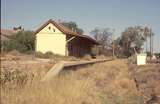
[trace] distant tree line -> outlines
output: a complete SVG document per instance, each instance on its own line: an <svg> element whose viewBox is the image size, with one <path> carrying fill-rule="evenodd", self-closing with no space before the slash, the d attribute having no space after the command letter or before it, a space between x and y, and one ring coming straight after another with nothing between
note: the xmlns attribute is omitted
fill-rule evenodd
<svg viewBox="0 0 160 104"><path fill-rule="evenodd" d="M144 43L150 35L154 35L150 28L142 26L135 26L133 27L129 27L124 30L121 34L121 36L116 39L113 39L113 36L114 30L113 30L109 28L96 28L94 29L90 32L95 40L100 43L100 46L97 46L93 47L92 52L92 54L100 55L101 54L105 55L109 55L109 56L113 54L113 47L114 49L114 54L119 57L129 57L134 54L137 53L139 53L142 49L142 45L143 47ZM34 51L35 47L35 36L33 31L25 31L23 30L11 36L10 41L8 41L1 43L1 49L3 46L3 51L10 51L15 49L19 51L19 52L28 53ZM79 27L76 22L71 21L69 22L64 22L63 20L62 24L67 27L73 31L78 33L79 34L83 34L83 30L80 28Z"/></svg>
<svg viewBox="0 0 160 104"><path fill-rule="evenodd" d="M113 40L112 36L114 31L109 31L112 29L105 28L107 29L95 28L95 29L91 31L91 33L96 40L101 44L101 47L98 47L99 52L100 54L111 55L114 47L114 52L116 56L121 57L129 57L134 54L139 52L142 51L142 47L147 38L151 36L149 35L154 35L154 33L147 27L140 26L136 26L134 27L129 27L124 30L121 34L121 36L114 40Z"/></svg>

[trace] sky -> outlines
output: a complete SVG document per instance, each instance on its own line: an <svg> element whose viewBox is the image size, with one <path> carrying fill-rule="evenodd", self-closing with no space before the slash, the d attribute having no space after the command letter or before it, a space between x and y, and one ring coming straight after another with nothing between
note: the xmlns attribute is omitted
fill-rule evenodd
<svg viewBox="0 0 160 104"><path fill-rule="evenodd" d="M140 25L143 26L150 26L155 34L154 39L154 51L156 52L160 52L160 0L1 0L1 28L7 29L11 29L16 26L20 26L25 27L23 28L27 30L31 30L35 31L41 25L45 22L50 19L68 21L75 21L78 25L79 27L83 29L85 34L90 34L90 31L94 29L95 27L106 28L115 29L114 36L115 37L117 37L121 35L121 31L122 33L127 27Z"/></svg>

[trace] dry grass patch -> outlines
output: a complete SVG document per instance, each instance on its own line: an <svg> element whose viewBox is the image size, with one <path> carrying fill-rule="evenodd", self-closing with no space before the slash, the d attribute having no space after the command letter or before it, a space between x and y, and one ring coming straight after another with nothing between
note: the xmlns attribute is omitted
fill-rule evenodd
<svg viewBox="0 0 160 104"><path fill-rule="evenodd" d="M100 99L98 91L95 90L97 90L96 87L94 87L93 83L94 82L89 79L83 80L77 80L73 74L72 76L70 76L58 77L52 80L52 82L47 83L35 82L31 83L33 84L28 84L22 89L3 89L2 92L2 104L43 104L100 104Z"/></svg>
<svg viewBox="0 0 160 104"><path fill-rule="evenodd" d="M2 95L1 93L1 98L4 99L0 102L3 104L57 104L143 104L143 99L139 92L136 89L134 81L130 78L128 70L128 67L126 63L126 60L115 60L113 61L109 61L107 62L90 65L84 68L79 68L79 69L75 71L71 70L67 71L66 70L59 76L54 78L51 82L47 82L43 83L39 81L39 78L35 79L30 83L28 83L22 88L18 88L11 89L5 88L1 89Z"/></svg>
<svg viewBox="0 0 160 104"><path fill-rule="evenodd" d="M140 66L133 66L132 65L131 70L133 74L133 75L137 81L137 84L139 89L142 93L145 99L145 101L149 103L149 102L151 103L152 102L156 102L158 104L160 103L160 64L148 64L150 65Z"/></svg>
<svg viewBox="0 0 160 104"><path fill-rule="evenodd" d="M144 104L143 97L139 91L137 90L136 85L134 81L130 76L130 74L128 68L127 61L125 60L115 60L113 61L102 63L96 64L90 67L84 68L80 70L76 71L77 76L82 76L82 78L90 78L94 80L95 84L98 88L101 93L103 101L103 104Z"/></svg>

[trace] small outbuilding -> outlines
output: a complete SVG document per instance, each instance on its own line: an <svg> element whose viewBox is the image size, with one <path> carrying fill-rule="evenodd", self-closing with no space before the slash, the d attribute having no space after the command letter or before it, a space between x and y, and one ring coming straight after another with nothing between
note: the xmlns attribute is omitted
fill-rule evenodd
<svg viewBox="0 0 160 104"><path fill-rule="evenodd" d="M66 27L60 23L55 21L51 19L50 19L39 28L35 31L36 39L36 51L39 51L44 53L48 51L50 51L56 54L67 56L71 56L80 57L85 55L86 54L91 54L91 49L94 45L98 45L98 42L97 42L92 38L86 35L81 35L74 31Z"/></svg>
<svg viewBox="0 0 160 104"><path fill-rule="evenodd" d="M139 54L137 54L137 65L145 65L146 63L147 54L143 53Z"/></svg>

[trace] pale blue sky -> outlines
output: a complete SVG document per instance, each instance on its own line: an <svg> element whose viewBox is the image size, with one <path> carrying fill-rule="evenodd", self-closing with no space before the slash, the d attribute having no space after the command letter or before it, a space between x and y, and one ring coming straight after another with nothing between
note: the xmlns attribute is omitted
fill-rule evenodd
<svg viewBox="0 0 160 104"><path fill-rule="evenodd" d="M17 26L21 25L26 29L35 30L42 24L49 19L52 18L56 20L61 19L61 20L70 21L75 21L85 32L87 34L96 27L103 27L115 29L115 35L116 37L120 35L121 33L126 27L138 25L146 25L151 26L155 34L154 41L154 47L155 51L159 51L160 53L160 0L1 0L1 28L11 29L15 26Z"/></svg>

